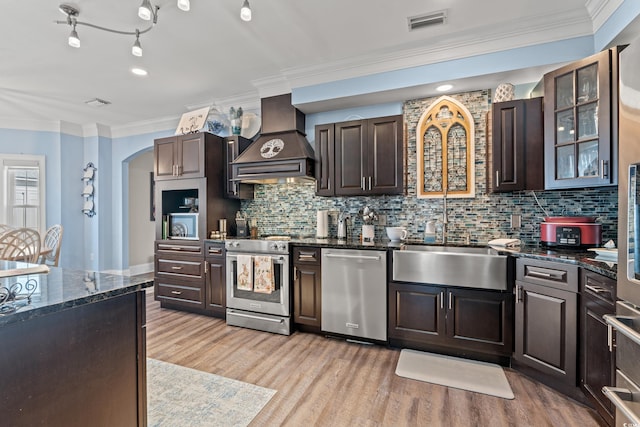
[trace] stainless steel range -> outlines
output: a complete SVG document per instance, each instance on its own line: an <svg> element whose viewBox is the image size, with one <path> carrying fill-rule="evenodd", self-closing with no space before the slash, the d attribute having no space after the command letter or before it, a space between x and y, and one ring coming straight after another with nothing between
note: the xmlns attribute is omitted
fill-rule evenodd
<svg viewBox="0 0 640 427"><path fill-rule="evenodd" d="M227 240L225 244L226 249L227 311L226 316L227 324L286 335L291 335L291 302L289 278L289 242L281 238L256 240L242 239Z"/></svg>

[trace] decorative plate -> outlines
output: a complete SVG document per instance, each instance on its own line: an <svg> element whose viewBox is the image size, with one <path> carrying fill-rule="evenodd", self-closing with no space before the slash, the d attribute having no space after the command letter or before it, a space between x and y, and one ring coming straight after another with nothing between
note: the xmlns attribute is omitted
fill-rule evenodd
<svg viewBox="0 0 640 427"><path fill-rule="evenodd" d="M261 117L254 113L244 113L242 119L242 123L241 136L250 139L254 138L260 130L261 126Z"/></svg>

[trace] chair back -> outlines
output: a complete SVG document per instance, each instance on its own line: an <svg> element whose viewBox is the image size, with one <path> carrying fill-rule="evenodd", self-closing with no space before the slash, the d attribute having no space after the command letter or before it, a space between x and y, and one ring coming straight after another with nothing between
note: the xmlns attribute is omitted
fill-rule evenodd
<svg viewBox="0 0 640 427"><path fill-rule="evenodd" d="M37 263L40 253L41 242L39 233L35 230L28 228L17 228L7 232L0 237L0 259L22 261L32 263Z"/></svg>
<svg viewBox="0 0 640 427"><path fill-rule="evenodd" d="M46 254L42 255L40 262L43 264L54 266L58 266L61 247L61 243L63 234L63 226L59 224L51 226L46 232L42 244L43 248L51 249L51 251Z"/></svg>

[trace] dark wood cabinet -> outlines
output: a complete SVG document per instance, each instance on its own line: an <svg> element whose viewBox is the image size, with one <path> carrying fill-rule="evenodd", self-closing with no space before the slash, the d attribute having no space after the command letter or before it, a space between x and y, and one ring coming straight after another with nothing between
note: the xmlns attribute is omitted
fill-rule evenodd
<svg viewBox="0 0 640 427"><path fill-rule="evenodd" d="M571 396L578 396L577 389L578 281L578 267L574 265L530 259L517 258L516 263L515 343L514 366L535 378Z"/></svg>
<svg viewBox="0 0 640 427"><path fill-rule="evenodd" d="M293 296L294 300L293 307L294 324L309 326L319 331L321 326L321 252L320 248L314 247L295 247L293 250L293 268L294 272L293 277Z"/></svg>
<svg viewBox="0 0 640 427"><path fill-rule="evenodd" d="M614 280L593 272L583 270L581 276L581 284L580 291L581 295L580 326L580 386L587 397L607 425L614 426L615 407L602 391L602 386L610 386L615 383L615 331L613 336L609 337L607 324L602 317L606 314L615 314L616 284Z"/></svg>
<svg viewBox="0 0 640 427"><path fill-rule="evenodd" d="M205 242L205 299L206 301L205 308L210 311L213 316L222 318L226 318L226 277L225 254L224 242Z"/></svg>
<svg viewBox="0 0 640 427"><path fill-rule="evenodd" d="M316 127L316 145L318 153L317 194L324 196L340 196L394 194L402 194L404 190L403 179L404 162L403 153L403 127L402 115L321 125Z"/></svg>
<svg viewBox="0 0 640 427"><path fill-rule="evenodd" d="M238 199L253 199L254 195L254 185L252 184L240 183L234 179L233 173L232 162L254 141L240 136L231 136L224 139L225 145L225 156L226 160L225 165L225 195L227 198Z"/></svg>
<svg viewBox="0 0 640 427"><path fill-rule="evenodd" d="M513 312L512 293L506 292L447 287L419 284L391 282L389 286L389 337L392 345L426 350L435 348L451 354L463 356L483 354L507 359L513 351Z"/></svg>
<svg viewBox="0 0 640 427"><path fill-rule="evenodd" d="M502 192L526 190L544 190L544 138L542 98L532 98L496 103L492 105L492 112L491 143L489 160L488 187L492 192Z"/></svg>
<svg viewBox="0 0 640 427"><path fill-rule="evenodd" d="M156 241L154 287L155 299L160 301L162 306L177 308L197 309L205 310L205 266L202 242L193 242L181 241L177 242L167 241Z"/></svg>
<svg viewBox="0 0 640 427"><path fill-rule="evenodd" d="M621 49L616 47L604 51L545 74L544 79L545 165L545 189L576 188L617 185L617 132L618 54Z"/></svg>
<svg viewBox="0 0 640 427"><path fill-rule="evenodd" d="M220 139L214 135L206 133L194 133L192 134L180 135L154 140L154 176L156 180L187 178L196 178L205 176L205 145L215 143L214 139Z"/></svg>

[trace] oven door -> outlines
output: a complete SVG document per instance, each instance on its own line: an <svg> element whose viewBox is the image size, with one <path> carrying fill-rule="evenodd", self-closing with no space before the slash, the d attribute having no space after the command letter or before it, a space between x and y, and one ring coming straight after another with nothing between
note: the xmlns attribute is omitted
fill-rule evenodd
<svg viewBox="0 0 640 427"><path fill-rule="evenodd" d="M290 316L290 306L289 263L288 255L273 255L251 254L253 268L250 273L254 279L251 281L255 283L255 257L267 257L271 258L273 269L273 291L267 293L250 290L239 289L238 286L238 258L239 254L227 252L226 259L227 279L227 307L259 313L270 314L288 317Z"/></svg>

